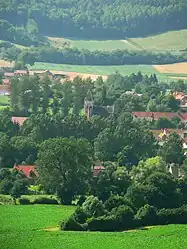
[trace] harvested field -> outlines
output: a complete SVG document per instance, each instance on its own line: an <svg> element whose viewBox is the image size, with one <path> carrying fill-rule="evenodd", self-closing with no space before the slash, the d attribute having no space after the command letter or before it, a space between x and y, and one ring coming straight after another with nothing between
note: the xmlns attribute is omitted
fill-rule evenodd
<svg viewBox="0 0 187 249"><path fill-rule="evenodd" d="M179 74L187 74L187 62L182 62L184 63L167 64L163 65L153 65L153 66L159 73L163 73L168 74L168 73Z"/></svg>
<svg viewBox="0 0 187 249"><path fill-rule="evenodd" d="M3 60L0 60L0 67L13 67L14 63L14 62L7 61Z"/></svg>

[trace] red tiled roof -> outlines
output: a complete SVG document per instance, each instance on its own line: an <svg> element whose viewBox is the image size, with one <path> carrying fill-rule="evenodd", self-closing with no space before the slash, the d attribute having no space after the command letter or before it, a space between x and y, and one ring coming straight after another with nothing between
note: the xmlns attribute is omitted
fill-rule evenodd
<svg viewBox="0 0 187 249"><path fill-rule="evenodd" d="M22 74L27 75L28 73L28 71L26 70L17 70L13 73L16 75L19 74L17 75Z"/></svg>
<svg viewBox="0 0 187 249"><path fill-rule="evenodd" d="M32 172L33 173L37 176L36 167L35 165L34 165L16 165L15 164L14 169L18 169L16 170L21 171L25 174L26 177L30 177Z"/></svg>
<svg viewBox="0 0 187 249"><path fill-rule="evenodd" d="M98 176L100 172L104 170L106 168L103 166L94 166L93 169L93 176L96 177Z"/></svg>
<svg viewBox="0 0 187 249"><path fill-rule="evenodd" d="M157 120L162 117L165 118L170 119L174 117L177 117L183 120L184 119L187 119L187 115L186 114L186 118L184 118L183 114L181 114L170 112L133 112L133 116L137 117L138 118L154 118L152 119Z"/></svg>
<svg viewBox="0 0 187 249"><path fill-rule="evenodd" d="M2 82L3 84L8 85L10 84L10 80L8 79L3 79Z"/></svg>
<svg viewBox="0 0 187 249"><path fill-rule="evenodd" d="M27 117L12 117L12 122L17 124L21 125L29 118Z"/></svg>
<svg viewBox="0 0 187 249"><path fill-rule="evenodd" d="M6 77L11 77L15 76L13 72L5 72L4 75Z"/></svg>

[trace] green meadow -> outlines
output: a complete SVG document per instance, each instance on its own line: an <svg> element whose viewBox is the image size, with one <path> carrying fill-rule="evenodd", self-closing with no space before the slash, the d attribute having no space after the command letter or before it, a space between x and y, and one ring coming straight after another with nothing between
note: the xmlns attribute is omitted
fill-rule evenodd
<svg viewBox="0 0 187 249"><path fill-rule="evenodd" d="M65 219L73 213L75 207L71 206L37 205L30 205L26 206L16 205L9 205L5 206L1 205L0 208L0 249L50 249L107 249L164 249L183 249L187 248L187 225L175 225L163 226L136 231L110 233L94 232L65 232L59 231L56 228L61 220Z"/></svg>

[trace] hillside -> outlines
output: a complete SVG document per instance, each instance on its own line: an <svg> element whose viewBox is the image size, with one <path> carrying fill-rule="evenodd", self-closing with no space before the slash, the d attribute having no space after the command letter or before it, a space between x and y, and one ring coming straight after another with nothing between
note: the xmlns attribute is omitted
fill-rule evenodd
<svg viewBox="0 0 187 249"><path fill-rule="evenodd" d="M96 51L94 50L103 51L111 51L119 49L122 50L136 50L165 51L174 51L181 50L179 51L187 50L187 29L183 29L185 30L172 31L152 36L133 38L124 39L102 40L94 40L78 39L68 38L70 39L59 37L46 37L51 45L56 48L68 48L87 49L90 51Z"/></svg>
<svg viewBox="0 0 187 249"><path fill-rule="evenodd" d="M187 14L187 4L186 0L113 0L115 1L107 0L77 0L44 0L36 0L28 1L24 0L20 1L6 0L2 0L0 4L0 14L1 22L0 29L1 39L7 40L6 37L13 40L9 31L13 30L14 36L18 39L21 32L23 38L29 43L30 43L29 39L36 43L36 39L39 34L55 36L86 37L91 39L95 38L99 39L104 38L108 39L113 38L135 37L158 33L172 30L176 30L186 28Z"/></svg>

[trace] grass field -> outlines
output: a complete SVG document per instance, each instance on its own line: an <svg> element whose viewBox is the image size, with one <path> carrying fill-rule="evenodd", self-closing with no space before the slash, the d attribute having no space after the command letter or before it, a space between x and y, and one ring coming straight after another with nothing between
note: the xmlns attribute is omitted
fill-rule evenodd
<svg viewBox="0 0 187 249"><path fill-rule="evenodd" d="M187 248L187 225L173 225L153 228L146 230L127 232L116 233L86 232L62 232L49 229L57 226L59 222L73 213L74 207L38 205L24 206L16 205L18 206L0 206L0 249L61 249L59 248L67 249L136 249L183 249ZM48 231L44 230L44 229L48 228Z"/></svg>
<svg viewBox="0 0 187 249"><path fill-rule="evenodd" d="M70 72L86 73L102 75L108 75L113 73L118 72L124 75L134 73L140 71L145 74L153 74L157 72L151 65L133 65L113 66L94 66L78 65L58 64L46 63L42 63L36 62L33 66L29 66L29 69L36 70L60 70Z"/></svg>
<svg viewBox="0 0 187 249"><path fill-rule="evenodd" d="M143 49L148 50L182 50L187 49L187 30L181 30L177 31L173 31L165 33L163 33L159 35L152 36L144 38L140 38L130 39L128 40L133 42Z"/></svg>
<svg viewBox="0 0 187 249"><path fill-rule="evenodd" d="M48 37L49 41L50 41L52 46L60 48L68 47L82 49L87 49L91 51L99 50L102 51L110 51L119 49L122 50L137 50L136 46L132 45L131 43L126 40L84 40L72 39L68 39L56 37Z"/></svg>
<svg viewBox="0 0 187 249"><path fill-rule="evenodd" d="M10 105L9 98L8 96L0 95L0 109L8 108L6 107Z"/></svg>
<svg viewBox="0 0 187 249"><path fill-rule="evenodd" d="M163 80L168 80L168 79L167 75L160 73L154 68L150 65L133 65L113 66L94 66L76 65L58 64L46 63L42 63L36 62L33 66L29 66L29 69L34 70L54 70L66 72L74 72L81 74L109 75L118 72L123 75L129 75L133 73L137 73L139 70L143 74L151 75L152 74L157 74L158 79Z"/></svg>
<svg viewBox="0 0 187 249"><path fill-rule="evenodd" d="M125 50L125 49L130 50L141 50L162 51L166 51L170 50L174 51L187 49L187 30L181 30L177 31L172 31L156 35L143 38L132 38L126 39L126 38L119 40L86 40L72 39L56 37L48 37L49 41L50 41L52 46L60 48L67 47L82 49L87 49L91 51L99 50L104 51L110 51L118 49Z"/></svg>

